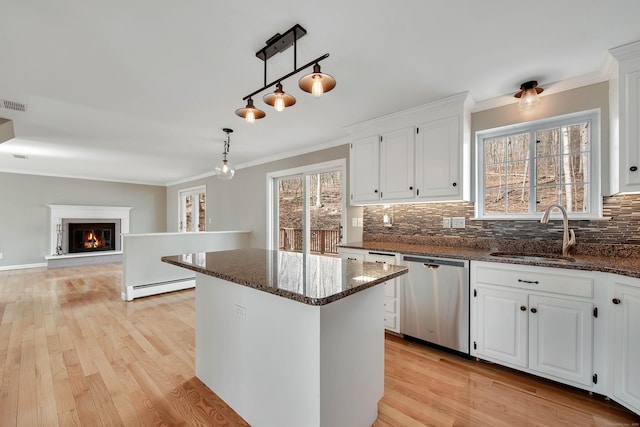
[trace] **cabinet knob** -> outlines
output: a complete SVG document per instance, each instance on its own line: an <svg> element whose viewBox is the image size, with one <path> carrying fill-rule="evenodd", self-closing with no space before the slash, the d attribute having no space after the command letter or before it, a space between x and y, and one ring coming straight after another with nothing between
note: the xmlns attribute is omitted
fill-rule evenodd
<svg viewBox="0 0 640 427"><path fill-rule="evenodd" d="M456 187L457 185L456 181L455 183L454 181L452 184L453 187Z"/></svg>
<svg viewBox="0 0 640 427"><path fill-rule="evenodd" d="M535 308L531 308L531 312L535 314L536 312L537 314L537 309Z"/></svg>
<svg viewBox="0 0 640 427"><path fill-rule="evenodd" d="M636 166L631 166L630 169L631 172L634 172L638 170L638 167Z"/></svg>
<svg viewBox="0 0 640 427"><path fill-rule="evenodd" d="M375 188L374 193L378 193L378 190L376 189Z"/></svg>
<svg viewBox="0 0 640 427"><path fill-rule="evenodd" d="M615 305L616 303L616 305L621 303L621 300L617 298L613 298L612 301Z"/></svg>
<svg viewBox="0 0 640 427"><path fill-rule="evenodd" d="M524 306L521 306L520 309L521 311L525 311L528 309Z"/></svg>
<svg viewBox="0 0 640 427"><path fill-rule="evenodd" d="M411 186L410 185L409 190L413 190L413 187Z"/></svg>

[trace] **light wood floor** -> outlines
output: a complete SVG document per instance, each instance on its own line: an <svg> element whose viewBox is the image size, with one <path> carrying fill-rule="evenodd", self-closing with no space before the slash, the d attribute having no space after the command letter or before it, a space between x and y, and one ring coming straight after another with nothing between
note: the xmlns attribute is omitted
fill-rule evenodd
<svg viewBox="0 0 640 427"><path fill-rule="evenodd" d="M120 299L121 267L118 263L100 266L0 272L0 426L105 426L166 425L243 426L248 425L194 376L194 291L186 291L146 298L127 303ZM612 402L496 366L464 359L389 335L386 340L385 395L379 405L379 417L374 426L519 426L524 425L627 426L638 425L640 418Z"/></svg>

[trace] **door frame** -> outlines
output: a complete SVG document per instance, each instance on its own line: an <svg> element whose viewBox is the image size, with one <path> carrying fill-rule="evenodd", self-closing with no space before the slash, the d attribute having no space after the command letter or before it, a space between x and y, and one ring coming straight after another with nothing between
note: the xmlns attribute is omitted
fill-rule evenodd
<svg viewBox="0 0 640 427"><path fill-rule="evenodd" d="M178 222L177 226L178 232L186 232L181 228L181 223L186 222L186 218L182 216L187 214L183 210L183 197L190 195L198 195L204 192L205 196L205 213L206 211L207 200L206 191L206 185L203 184L198 186L182 189L178 191ZM199 205L198 208L198 214L197 218L198 222L198 228L194 222L194 232L199 232ZM206 228L206 221L205 223L205 230Z"/></svg>
<svg viewBox="0 0 640 427"><path fill-rule="evenodd" d="M266 204L267 208L266 239L266 249L278 250L278 218L275 214L278 204L277 192L274 185L277 179L285 177L300 176L307 177L312 174L340 170L342 175L342 216L341 220L342 234L342 241L346 241L347 193L347 178L346 158L324 162L283 170L271 172L267 173L266 178ZM309 216L307 186L305 182L303 194L305 218L303 220L303 228L305 231L305 238L303 238L303 252L308 253L309 238L308 233Z"/></svg>

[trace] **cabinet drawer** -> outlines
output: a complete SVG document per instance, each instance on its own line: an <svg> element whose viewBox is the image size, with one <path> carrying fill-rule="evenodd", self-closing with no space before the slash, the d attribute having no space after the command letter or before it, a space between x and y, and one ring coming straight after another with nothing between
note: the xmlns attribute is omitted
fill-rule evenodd
<svg viewBox="0 0 640 427"><path fill-rule="evenodd" d="M389 313L385 313L384 320L385 328L388 329L396 331L397 329L397 316L394 314Z"/></svg>
<svg viewBox="0 0 640 427"><path fill-rule="evenodd" d="M392 298L396 298L396 284L394 279L391 280L386 282L385 283L385 287L384 291L385 297Z"/></svg>
<svg viewBox="0 0 640 427"><path fill-rule="evenodd" d="M387 313L397 313L397 302L395 299L389 298L385 298L384 305L386 314Z"/></svg>
<svg viewBox="0 0 640 427"><path fill-rule="evenodd" d="M493 285L504 286L523 289L589 298L593 297L594 280L590 277L569 273L557 272L556 269L549 269L541 267L525 267L512 265L508 267L495 266L497 267L481 265L476 267L475 282Z"/></svg>

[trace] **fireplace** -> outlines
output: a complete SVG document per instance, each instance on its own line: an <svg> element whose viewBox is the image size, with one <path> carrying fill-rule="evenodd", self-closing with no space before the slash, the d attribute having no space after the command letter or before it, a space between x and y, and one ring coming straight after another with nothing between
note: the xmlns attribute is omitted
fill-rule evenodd
<svg viewBox="0 0 640 427"><path fill-rule="evenodd" d="M112 222L108 223L74 223L70 222L68 225L68 253L78 253L102 251L111 251L116 249L115 243L116 241L116 224Z"/></svg>

